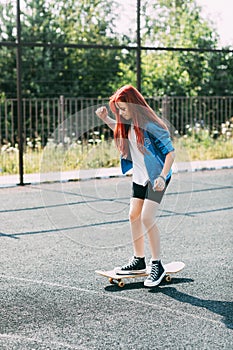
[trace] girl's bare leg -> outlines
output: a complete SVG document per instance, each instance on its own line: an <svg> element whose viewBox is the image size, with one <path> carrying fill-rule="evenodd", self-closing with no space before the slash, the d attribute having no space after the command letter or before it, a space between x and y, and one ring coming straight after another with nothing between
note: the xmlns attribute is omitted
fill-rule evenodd
<svg viewBox="0 0 233 350"><path fill-rule="evenodd" d="M134 256L139 257L143 257L145 256L144 247L144 240L143 229L141 219L141 212L143 207L144 201L144 200L136 198L131 198L130 204L130 208L129 217L131 229L132 238L134 251Z"/></svg>
<svg viewBox="0 0 233 350"><path fill-rule="evenodd" d="M160 204L153 201L145 199L144 202L141 213L141 221L143 224L147 232L150 245L151 254L152 256L152 260L159 260L160 258L160 235L159 230L156 224L156 216L158 209L159 205Z"/></svg>

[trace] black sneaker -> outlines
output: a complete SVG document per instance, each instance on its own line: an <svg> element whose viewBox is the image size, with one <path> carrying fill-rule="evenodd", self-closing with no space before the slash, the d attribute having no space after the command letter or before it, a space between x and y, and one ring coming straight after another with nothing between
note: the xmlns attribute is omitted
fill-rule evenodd
<svg viewBox="0 0 233 350"><path fill-rule="evenodd" d="M146 271L146 267L145 258L136 257L132 257L129 262L129 263L124 265L121 267L119 267L115 268L116 275L117 274L125 275L130 274L136 274L145 273Z"/></svg>
<svg viewBox="0 0 233 350"><path fill-rule="evenodd" d="M160 260L154 260L156 261L152 261L150 274L144 282L144 286L149 287L153 287L159 285L166 274L166 272Z"/></svg>

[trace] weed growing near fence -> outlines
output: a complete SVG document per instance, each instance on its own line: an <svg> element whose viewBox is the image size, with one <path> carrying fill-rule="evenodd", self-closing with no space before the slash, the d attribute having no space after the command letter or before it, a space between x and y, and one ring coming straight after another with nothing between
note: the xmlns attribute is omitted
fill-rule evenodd
<svg viewBox="0 0 233 350"><path fill-rule="evenodd" d="M177 156L182 160L182 149L185 149L188 155L190 161L195 160L208 160L229 158L233 158L233 120L225 122L221 126L221 130L219 131L215 129L210 132L209 129L203 126L197 122L193 128L188 125L186 127L186 134L179 138L178 136L175 140L175 146L177 150Z"/></svg>
<svg viewBox="0 0 233 350"><path fill-rule="evenodd" d="M30 173L66 171L84 169L119 166L119 155L113 140L105 140L102 135L93 142L89 141L83 142L72 142L69 144L55 144L51 138L43 150L38 139L36 147L32 147L29 139L25 148L24 159L24 173ZM227 122L223 124L220 132L214 131L210 132L207 128L202 127L197 123L193 129L187 125L187 131L185 135L180 137L175 136L173 141L176 151L176 161L209 160L214 159L233 158L233 126L232 122ZM12 174L18 174L18 149L13 147L10 144L2 146L0 156L0 171L1 175Z"/></svg>

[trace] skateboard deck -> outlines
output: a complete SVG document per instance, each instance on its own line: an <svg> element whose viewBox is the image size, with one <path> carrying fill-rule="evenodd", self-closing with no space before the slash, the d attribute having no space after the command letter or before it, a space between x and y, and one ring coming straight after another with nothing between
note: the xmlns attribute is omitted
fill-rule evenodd
<svg viewBox="0 0 233 350"><path fill-rule="evenodd" d="M97 270L95 271L97 274L108 278L110 283L113 284L117 284L120 288L124 287L125 284L124 279L126 279L144 277L148 276L150 273L150 267L148 267L146 272L145 273L135 274L129 274L121 275L116 273L115 270L110 270L106 271L102 270ZM166 274L164 278L167 282L171 282L172 276L170 275L180 272L185 266L186 265L182 262L176 261L164 265L165 270Z"/></svg>

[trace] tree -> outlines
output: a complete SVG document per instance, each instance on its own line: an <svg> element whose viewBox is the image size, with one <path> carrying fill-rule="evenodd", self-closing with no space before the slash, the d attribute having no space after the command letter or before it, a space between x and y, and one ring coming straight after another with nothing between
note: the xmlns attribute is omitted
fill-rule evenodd
<svg viewBox="0 0 233 350"><path fill-rule="evenodd" d="M22 42L28 44L23 46L22 53L22 79L23 97L56 97L62 94L66 96L105 97L121 85L129 83L136 85L136 50L95 49L89 48L62 47L61 44L82 44L121 45L136 45L135 34L132 30L130 36L119 36L116 29L116 23L118 11L117 5L114 1L106 0L29 0L25 1L21 0ZM202 52L149 50L142 52L142 91L146 96L157 95L197 95L232 94L232 55L207 52ZM149 45L155 47L181 47L203 49L213 49L217 47L218 37L212 24L201 18L201 9L197 5L195 0L143 0L141 13L142 31L142 45ZM0 91L8 97L16 97L16 48L0 46ZM10 1L0 5L0 41L16 41L15 9Z"/></svg>
<svg viewBox="0 0 233 350"><path fill-rule="evenodd" d="M82 0L78 1L72 0L62 1L28 0L26 6L22 6L21 20L22 24L22 42L32 44L22 47L22 83L23 97L31 96L40 97L55 97L61 94L68 96L95 96L109 94L109 84L113 84L119 70L119 54L111 50L82 49L63 47L59 47L59 44L101 44L110 45L119 43L114 31L114 21L115 17L113 9L115 5L113 1L95 0ZM15 50L11 51L1 46L1 53L7 51L9 56L7 60L1 54L0 65L6 76L0 78L0 85L4 90L7 96L12 97L16 95L16 85L10 88L10 82L15 82ZM4 23L0 35L0 41L15 41L15 8L8 2L4 11L0 12L0 22ZM58 46L51 46L50 43Z"/></svg>
<svg viewBox="0 0 233 350"><path fill-rule="evenodd" d="M16 51L14 47L10 47L0 46L0 72L1 70L0 79L0 94L4 97L7 93L14 94L16 90ZM15 16L13 16L14 8L11 2L4 4L0 3L0 41L14 42L16 38L15 35L16 34L15 29ZM7 18L7 21L4 19Z"/></svg>
<svg viewBox="0 0 233 350"><path fill-rule="evenodd" d="M218 36L212 25L201 17L201 8L197 5L195 0L158 0L156 1L143 1L144 5L142 9L144 21L143 36L143 44L161 47L211 49L217 48ZM143 54L143 83L142 81L143 90L152 95L161 95L165 94L172 95L201 95L211 93L206 89L208 80L210 89L211 84L211 78L214 66L210 67L210 62L213 56L211 52L168 51L167 51L149 51Z"/></svg>
<svg viewBox="0 0 233 350"><path fill-rule="evenodd" d="M229 53L212 53L208 62L209 72L209 79L206 80L203 85L203 91L205 91L207 95L226 96L233 96L233 53L231 52Z"/></svg>

